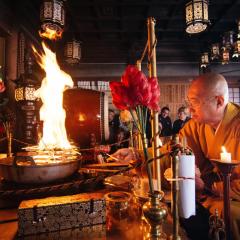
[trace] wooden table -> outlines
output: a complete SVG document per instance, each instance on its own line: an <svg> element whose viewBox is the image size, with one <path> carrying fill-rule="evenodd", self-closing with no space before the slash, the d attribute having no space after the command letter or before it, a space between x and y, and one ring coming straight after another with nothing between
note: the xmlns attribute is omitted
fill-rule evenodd
<svg viewBox="0 0 240 240"><path fill-rule="evenodd" d="M131 216L124 219L111 221L112 220L108 219L107 223L103 225L97 225L90 227L81 229L77 228L54 232L34 235L23 237L27 240L37 240L41 239L48 240L46 239L53 240L67 239L96 240L117 240L121 239L132 240L144 239L149 229L149 227L141 217ZM17 218L17 209L5 209L0 211L0 240L24 239L17 236L18 225ZM171 234L172 226L172 221L170 215L167 220L163 225L163 229L168 236ZM181 228L180 232L181 234L181 239L187 239L185 232Z"/></svg>

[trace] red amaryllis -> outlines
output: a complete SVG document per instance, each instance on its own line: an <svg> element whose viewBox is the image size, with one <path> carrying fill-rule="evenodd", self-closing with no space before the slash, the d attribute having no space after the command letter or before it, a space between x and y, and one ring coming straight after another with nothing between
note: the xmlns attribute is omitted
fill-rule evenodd
<svg viewBox="0 0 240 240"><path fill-rule="evenodd" d="M3 81L0 77L0 93L4 92L5 90L5 86Z"/></svg>
<svg viewBox="0 0 240 240"><path fill-rule="evenodd" d="M112 95L113 102L116 107L122 110L130 108L129 107L129 100L126 87L120 82L112 82L111 84L110 82L110 87Z"/></svg>
<svg viewBox="0 0 240 240"><path fill-rule="evenodd" d="M111 82L110 87L112 95L114 105L121 110L129 110L136 126L137 127L142 139L145 159L147 162L148 158L148 153L146 147L146 132L147 116L148 108L154 110L159 110L159 102L160 92L158 84L157 78L148 78L140 71L134 66L128 66L121 79L121 82ZM148 173L150 185L152 187L151 178L151 172L148 168ZM153 190L151 187L151 191Z"/></svg>

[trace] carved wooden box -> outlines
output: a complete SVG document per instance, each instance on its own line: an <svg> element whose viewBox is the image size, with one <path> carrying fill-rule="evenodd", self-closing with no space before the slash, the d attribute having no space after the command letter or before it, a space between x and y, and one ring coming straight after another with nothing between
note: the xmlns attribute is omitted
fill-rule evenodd
<svg viewBox="0 0 240 240"><path fill-rule="evenodd" d="M79 194L70 196L56 197L51 197L42 199L28 200L21 202L19 207L18 212L19 235L27 235L46 232L57 231L70 228L81 227L99 224L102 224L106 222L106 204L102 194L98 193L92 193L88 194Z"/></svg>

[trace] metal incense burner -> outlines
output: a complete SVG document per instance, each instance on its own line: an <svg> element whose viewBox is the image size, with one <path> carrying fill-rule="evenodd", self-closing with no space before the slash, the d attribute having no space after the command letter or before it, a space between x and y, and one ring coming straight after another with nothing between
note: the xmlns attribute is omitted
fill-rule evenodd
<svg viewBox="0 0 240 240"><path fill-rule="evenodd" d="M42 184L51 182L59 180L70 176L78 170L80 166L80 156L72 149L67 150L51 151L51 154L49 151L27 152L18 153L17 156L0 159L0 175L7 181L25 184Z"/></svg>
<svg viewBox="0 0 240 240"><path fill-rule="evenodd" d="M166 218L168 213L167 207L161 202L160 202L164 195L165 194L161 191L154 191L154 193L153 194L149 194L150 200L143 205L143 214L146 220L151 227L148 239L153 239L158 240L167 238L166 234L162 231L162 225L161 225Z"/></svg>

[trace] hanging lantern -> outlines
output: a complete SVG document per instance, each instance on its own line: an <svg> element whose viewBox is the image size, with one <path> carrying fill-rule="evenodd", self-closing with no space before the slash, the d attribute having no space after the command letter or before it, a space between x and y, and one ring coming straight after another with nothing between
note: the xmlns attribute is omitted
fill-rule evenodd
<svg viewBox="0 0 240 240"><path fill-rule="evenodd" d="M219 59L220 57L219 43L214 43L213 45L212 43L211 50L211 60L214 61Z"/></svg>
<svg viewBox="0 0 240 240"><path fill-rule="evenodd" d="M35 93L36 87L34 85L30 84L26 85L21 85L17 86L17 88L15 90L15 100L18 101L35 101L37 99L35 95Z"/></svg>
<svg viewBox="0 0 240 240"><path fill-rule="evenodd" d="M232 57L233 58L237 59L236 58L238 59L240 56L240 38L235 42L234 47L234 51Z"/></svg>
<svg viewBox="0 0 240 240"><path fill-rule="evenodd" d="M204 52L201 56L200 68L207 68L207 67L209 64L209 57L208 52Z"/></svg>
<svg viewBox="0 0 240 240"><path fill-rule="evenodd" d="M34 64L33 57L28 51L25 55L24 68L24 74L21 74L20 78L16 81L17 85L15 89L15 100L18 101L33 101L37 100L35 93L37 86L37 85L34 79L35 79L34 75L33 74L33 66Z"/></svg>
<svg viewBox="0 0 240 240"><path fill-rule="evenodd" d="M223 37L223 46L230 50L232 48L234 44L234 32L232 31L228 31L230 32L226 32Z"/></svg>
<svg viewBox="0 0 240 240"><path fill-rule="evenodd" d="M63 3L61 0L43 0L43 2L41 6L40 14L41 24L41 32L39 32L41 37L44 37L53 40L61 39L64 28L65 22L65 11Z"/></svg>
<svg viewBox="0 0 240 240"><path fill-rule="evenodd" d="M224 47L222 47L222 64L225 65L223 64L228 64L230 59L230 50L228 48Z"/></svg>
<svg viewBox="0 0 240 240"><path fill-rule="evenodd" d="M238 21L238 31L237 38L234 44L234 52L232 56L232 58L236 59L237 57L237 59L240 58L240 18Z"/></svg>
<svg viewBox="0 0 240 240"><path fill-rule="evenodd" d="M81 58L81 42L74 39L73 40L66 43L64 51L65 61L70 64L74 64L79 63L79 62Z"/></svg>
<svg viewBox="0 0 240 240"><path fill-rule="evenodd" d="M187 3L185 8L186 16L186 26L187 24L186 31L187 33L192 34L199 33L205 30L206 29L209 22L208 17L208 0L192 0Z"/></svg>

